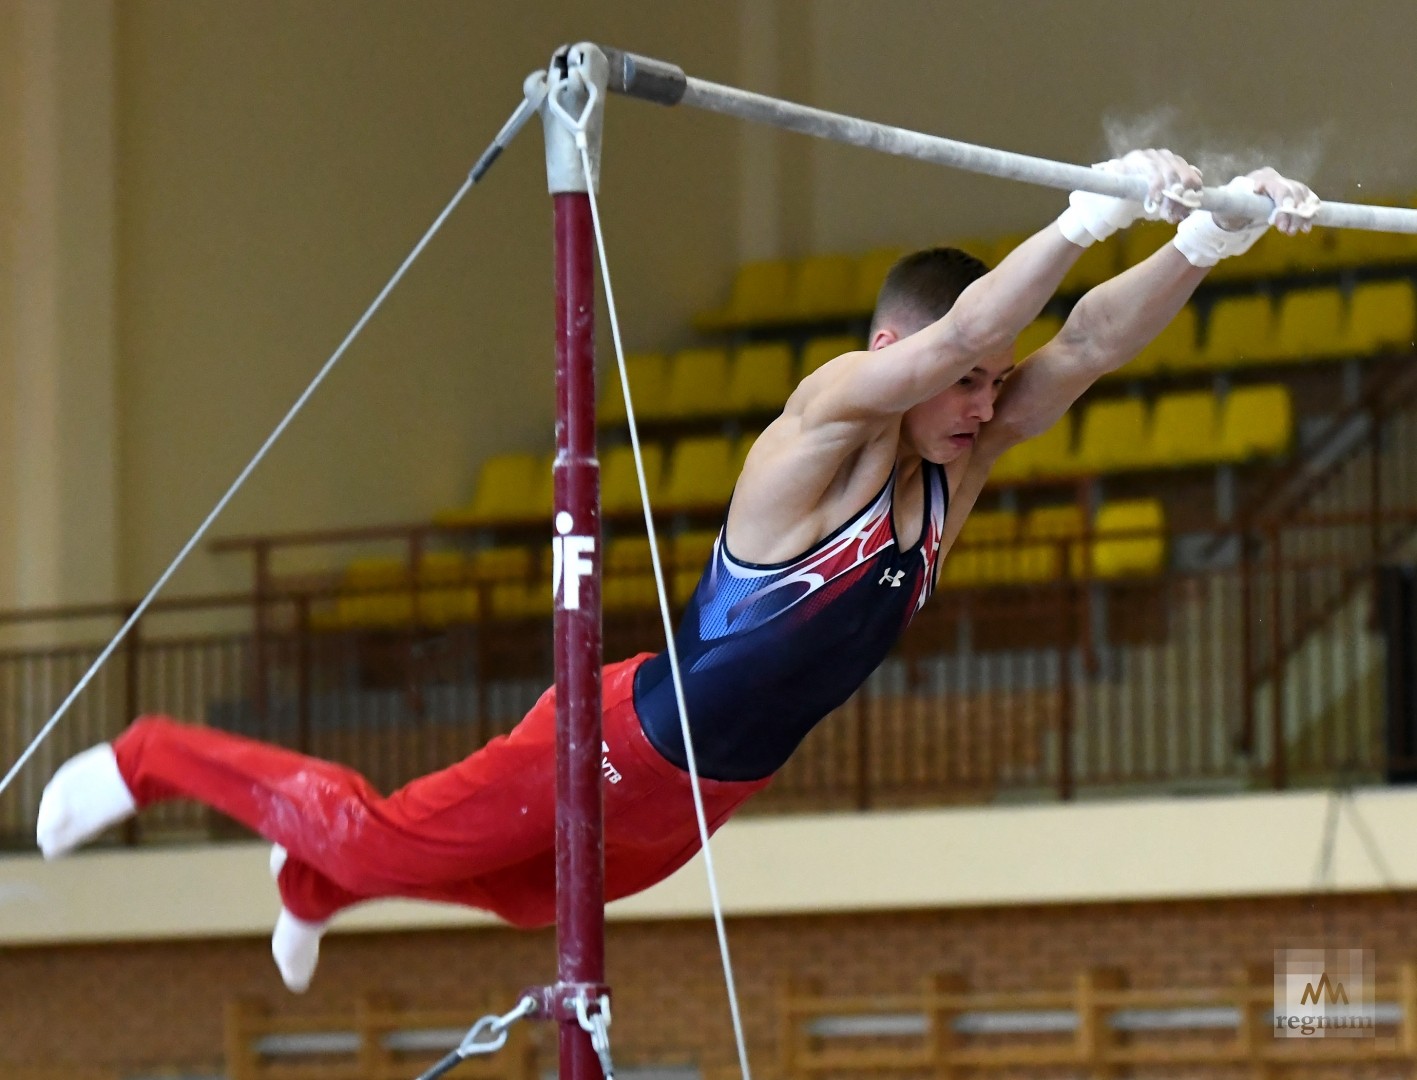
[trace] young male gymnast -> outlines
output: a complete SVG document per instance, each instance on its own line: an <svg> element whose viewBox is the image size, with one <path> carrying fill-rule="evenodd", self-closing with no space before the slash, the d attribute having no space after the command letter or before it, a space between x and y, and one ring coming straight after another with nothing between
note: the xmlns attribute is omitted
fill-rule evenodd
<svg viewBox="0 0 1417 1080"><path fill-rule="evenodd" d="M1214 263L1246 250L1269 225L1191 212L1200 172L1167 151L1138 151L1103 167L1146 177L1151 195L1144 204L1078 192L1060 218L1011 252L994 271L955 248L909 255L892 269L879 295L866 351L845 354L806 377L748 455L714 552L675 635L709 827L715 830L781 767L811 728L853 693L884 658L932 591L939 568L1002 451L1049 428L1097 378L1125 364L1173 318ZM47 859L62 855L145 806L180 796L204 803L269 839L282 906L271 945L285 984L301 992L313 977L320 937L333 915L359 901L406 897L476 906L524 928L554 921L554 696L549 690L518 726L458 763L383 797L351 769L233 735L156 716L140 718L112 743L93 747L64 764L47 785L38 813L37 840ZM606 900L624 897L662 881L700 847L667 655L660 652L609 665L603 671L604 744L610 765L604 789ZM1084 248L1143 216L1179 222L1176 238L1140 264L1085 294L1054 339L1015 367L1013 342L1044 306ZM1309 189L1266 168L1233 182L1273 199L1271 221L1287 234L1306 230L1319 202Z"/></svg>

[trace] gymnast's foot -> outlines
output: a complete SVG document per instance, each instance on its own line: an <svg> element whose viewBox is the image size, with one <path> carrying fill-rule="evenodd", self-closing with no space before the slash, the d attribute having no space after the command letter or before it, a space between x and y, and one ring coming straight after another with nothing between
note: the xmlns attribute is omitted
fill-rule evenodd
<svg viewBox="0 0 1417 1080"><path fill-rule="evenodd" d="M303 993L308 989L318 962L320 940L329 924L310 922L299 919L282 906L273 932L271 946L273 957L287 988L296 993ZM277 879L287 857L285 848L278 844L273 846L270 856L270 870L272 877Z"/></svg>
<svg viewBox="0 0 1417 1080"><path fill-rule="evenodd" d="M136 813L136 803L120 773L112 746L104 743L82 752L63 764L47 784L41 799L36 821L36 837L39 848L46 859L53 859L68 853L113 825L126 819Z"/></svg>

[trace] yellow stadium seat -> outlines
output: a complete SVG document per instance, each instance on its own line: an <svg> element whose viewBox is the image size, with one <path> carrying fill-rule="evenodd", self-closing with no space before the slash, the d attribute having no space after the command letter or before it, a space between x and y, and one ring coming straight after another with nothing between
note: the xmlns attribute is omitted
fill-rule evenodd
<svg viewBox="0 0 1417 1080"><path fill-rule="evenodd" d="M989 483L996 486L1014 484L1028 479L1033 473L1032 451L1037 440L1027 440L1007 449L993 465L989 474Z"/></svg>
<svg viewBox="0 0 1417 1080"><path fill-rule="evenodd" d="M804 321L847 316L854 312L854 292L857 261L850 256L829 254L806 257L798 262L792 276L788 310L793 318Z"/></svg>
<svg viewBox="0 0 1417 1080"><path fill-rule="evenodd" d="M672 569L670 573L673 583L672 591L675 603L681 605L687 602L692 595L712 555L718 536L718 530L694 530L681 533L674 537L671 547Z"/></svg>
<svg viewBox="0 0 1417 1080"><path fill-rule="evenodd" d="M870 251L858 260L855 271L851 309L853 314L866 315L873 312L879 291L889 270L905 253L902 249L884 248Z"/></svg>
<svg viewBox="0 0 1417 1080"><path fill-rule="evenodd" d="M643 508L632 446L625 445L612 448L604 457L602 471L602 509L605 514L626 514L638 512ZM655 443L642 443L641 447L646 481L652 506L657 504L663 470L663 448Z"/></svg>
<svg viewBox="0 0 1417 1080"><path fill-rule="evenodd" d="M1164 514L1160 501L1153 499L1137 499L1107 503L1100 507L1095 518L1094 531L1097 537L1092 546L1091 571L1093 576L1104 579L1154 575L1162 571L1165 557Z"/></svg>
<svg viewBox="0 0 1417 1080"><path fill-rule="evenodd" d="M541 463L537 476L537 486L534 497L531 516L535 518L550 519L554 508L555 488L554 465L556 454L552 453Z"/></svg>
<svg viewBox="0 0 1417 1080"><path fill-rule="evenodd" d="M1209 368L1225 368L1264 361L1275 354L1275 331L1273 309L1267 296L1242 296L1219 301L1210 312L1205 340L1198 356L1198 366Z"/></svg>
<svg viewBox="0 0 1417 1080"><path fill-rule="evenodd" d="M343 577L344 592L339 596L336 606L336 621L346 628L400 627L412 624L413 602L408 562L400 558L366 558L353 561L346 566Z"/></svg>
<svg viewBox="0 0 1417 1080"><path fill-rule="evenodd" d="M1288 272L1304 274L1336 270L1341 264L1340 254L1334 241L1337 230L1315 229L1308 233L1286 238L1283 246Z"/></svg>
<svg viewBox="0 0 1417 1080"><path fill-rule="evenodd" d="M1027 476L1052 477L1073 475L1079 470L1074 447L1074 421L1071 413L1066 413L1050 429L1023 444L1027 449L1022 451L1028 469ZM1014 448L1001 457L999 464L1003 464L1005 458L1020 448Z"/></svg>
<svg viewBox="0 0 1417 1080"><path fill-rule="evenodd" d="M645 420L662 418L666 411L668 380L668 364L665 356L657 354L627 354L625 358L626 372L637 419ZM626 423L624 400L617 364L612 364L605 369L605 375L598 393L597 408L597 423L603 427Z"/></svg>
<svg viewBox="0 0 1417 1080"><path fill-rule="evenodd" d="M1207 390L1163 395L1155 402L1150 429L1150 441L1144 454L1150 463L1158 467L1198 465L1215 462L1220 455L1217 401L1214 394Z"/></svg>
<svg viewBox="0 0 1417 1080"><path fill-rule="evenodd" d="M807 341L803 349L801 377L805 377L832 360L846 353L863 350L866 346L862 339L849 335L833 335L814 338Z"/></svg>
<svg viewBox="0 0 1417 1080"><path fill-rule="evenodd" d="M784 343L766 343L740 347L734 355L728 381L726 407L728 411L735 413L780 412L793 388L793 357L790 347Z"/></svg>
<svg viewBox="0 0 1417 1080"><path fill-rule="evenodd" d="M1277 456L1288 452L1293 440L1294 426L1291 397L1288 388L1279 383L1235 388L1225 398L1220 411L1219 453L1223 460L1240 462L1258 456Z"/></svg>
<svg viewBox="0 0 1417 1080"><path fill-rule="evenodd" d="M1109 279L1119 271L1119 246L1114 244L1096 243L1085 249L1060 283L1059 293L1078 293Z"/></svg>
<svg viewBox="0 0 1417 1080"><path fill-rule="evenodd" d="M535 454L510 453L491 457L485 460L480 470L475 493L470 506L440 512L434 516L439 524L478 525L530 520L539 515L538 498L543 484L542 463Z"/></svg>
<svg viewBox="0 0 1417 1080"><path fill-rule="evenodd" d="M1289 269L1290 252L1288 246L1290 238L1271 229L1259 239L1250 250L1240 256L1222 259L1207 275L1207 279L1212 281L1253 279L1277 276L1286 273Z"/></svg>
<svg viewBox="0 0 1417 1080"><path fill-rule="evenodd" d="M1343 266L1363 266L1417 262L1417 237L1403 234L1394 234L1372 231L1343 229L1336 231L1337 235L1333 238L1337 260Z"/></svg>
<svg viewBox="0 0 1417 1080"><path fill-rule="evenodd" d="M1014 352L1016 360L1021 362L1053 339L1062 327L1062 319L1044 314L1027 326L1015 341Z"/></svg>
<svg viewBox="0 0 1417 1080"><path fill-rule="evenodd" d="M518 546L481 549L471 555L471 571L476 580L485 582L506 581L530 581L533 569L533 557L530 548Z"/></svg>
<svg viewBox="0 0 1417 1080"><path fill-rule="evenodd" d="M1024 539L1037 541L1074 539L1082 537L1084 520L1081 509L1074 503L1033 508L1025 515L1021 534Z"/></svg>
<svg viewBox="0 0 1417 1080"><path fill-rule="evenodd" d="M1168 243L1175 236L1175 227L1163 222L1138 222L1126 230L1121 235L1121 263L1123 268L1129 268L1142 262Z"/></svg>
<svg viewBox="0 0 1417 1080"><path fill-rule="evenodd" d="M663 507L671 510L702 509L727 505L737 475L732 468L733 452L729 440L723 436L703 436L683 439L675 446L670 459L667 477L660 500Z"/></svg>
<svg viewBox="0 0 1417 1080"><path fill-rule="evenodd" d="M962 574L971 584L995 584L1009 581L1013 576L1014 548L1019 532L1019 516L1015 511L975 511L965 521L955 545L945 563L946 578L953 582L960 579L950 575L952 561L961 556L968 556L955 571L955 575Z"/></svg>
<svg viewBox="0 0 1417 1080"><path fill-rule="evenodd" d="M657 606L657 595L654 580L648 536L626 536L613 538L606 546L603 568L602 603L606 611L651 609Z"/></svg>
<svg viewBox="0 0 1417 1080"><path fill-rule="evenodd" d="M1116 372L1114 376L1135 378L1149 376L1163 370L1183 370L1195 366L1198 352L1196 310L1188 306L1183 308L1161 332L1133 359Z"/></svg>
<svg viewBox="0 0 1417 1080"><path fill-rule="evenodd" d="M474 563L459 552L428 552L420 560L419 578L418 613L420 622L433 626L444 626L452 623L475 621L480 612L480 599L474 580Z"/></svg>
<svg viewBox="0 0 1417 1080"><path fill-rule="evenodd" d="M1001 236L985 246L966 245L966 250L975 254L991 268L997 267L1004 258L1023 242L1031 237L1033 233L1014 233Z"/></svg>
<svg viewBox="0 0 1417 1080"><path fill-rule="evenodd" d="M1018 544L1012 554L1010 568L1010 584L1024 584L1051 581L1059 577L1061 562L1061 553L1057 544L1035 542Z"/></svg>
<svg viewBox="0 0 1417 1080"><path fill-rule="evenodd" d="M1084 534L1084 520L1082 512L1076 503L1034 508L1025 515L1021 532L1023 543L1018 559L1021 575L1031 575L1034 580L1046 580L1058 576L1062 563L1062 548L1067 547L1075 573L1081 561L1081 544L1077 542Z"/></svg>
<svg viewBox="0 0 1417 1080"><path fill-rule="evenodd" d="M1330 359L1345 354L1346 314L1342 297L1336 287L1297 289L1286 293L1281 300L1277 324L1274 358L1287 361L1293 360Z"/></svg>
<svg viewBox="0 0 1417 1080"><path fill-rule="evenodd" d="M728 305L723 309L704 313L695 320L696 327L705 330L727 329L780 322L789 316L790 264L785 260L763 260L745 264L737 271Z"/></svg>
<svg viewBox="0 0 1417 1080"><path fill-rule="evenodd" d="M1075 462L1077 470L1084 473L1102 473L1146 466L1148 462L1146 452L1148 438L1146 408L1140 399L1127 398L1101 401L1088 406L1083 416Z"/></svg>
<svg viewBox="0 0 1417 1080"><path fill-rule="evenodd" d="M680 351L671 358L666 401L666 417L678 419L702 416L720 415L724 411L728 384L728 360L726 350L718 348L694 348Z"/></svg>
<svg viewBox="0 0 1417 1080"><path fill-rule="evenodd" d="M1355 287L1352 294L1347 344L1352 355L1366 355L1390 349L1409 350L1417 343L1417 308L1414 304L1413 287L1407 280L1361 284Z"/></svg>

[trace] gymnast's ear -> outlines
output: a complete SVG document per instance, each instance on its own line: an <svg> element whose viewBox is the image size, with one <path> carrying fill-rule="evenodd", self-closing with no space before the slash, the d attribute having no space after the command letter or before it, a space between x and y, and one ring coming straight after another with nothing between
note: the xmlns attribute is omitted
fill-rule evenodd
<svg viewBox="0 0 1417 1080"><path fill-rule="evenodd" d="M867 344L868 351L876 351L892 344L900 340L900 336L893 327L883 326L874 329Z"/></svg>

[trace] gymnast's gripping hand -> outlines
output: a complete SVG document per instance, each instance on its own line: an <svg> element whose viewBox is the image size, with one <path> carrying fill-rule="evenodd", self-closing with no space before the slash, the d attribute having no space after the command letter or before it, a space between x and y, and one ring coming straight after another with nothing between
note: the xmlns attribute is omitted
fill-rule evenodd
<svg viewBox="0 0 1417 1080"><path fill-rule="evenodd" d="M1273 225L1289 236L1309 231L1314 217L1321 205L1319 198L1305 185L1282 176L1274 169L1266 167L1234 179L1226 187L1230 189L1264 195L1273 202L1274 207L1267 219L1254 220L1241 216L1199 212L1188 217L1177 229L1175 245L1192 264L1198 267L1213 267L1220 259L1243 254Z"/></svg>
<svg viewBox="0 0 1417 1080"><path fill-rule="evenodd" d="M1148 182L1148 193L1142 202L1081 191L1071 193L1069 208L1058 218L1058 226L1067 240L1085 248L1142 218L1180 223L1199 204L1202 179L1200 171L1169 150L1139 150L1093 167L1113 173L1140 176Z"/></svg>
<svg viewBox="0 0 1417 1080"><path fill-rule="evenodd" d="M1264 167L1232 182L1238 186L1248 186L1248 190L1265 196L1273 202L1274 208L1266 224L1272 225L1288 236L1310 232L1312 221L1322 202L1306 184L1284 177L1271 167ZM1214 218L1220 227L1233 231L1257 224L1241 217L1218 215Z"/></svg>

